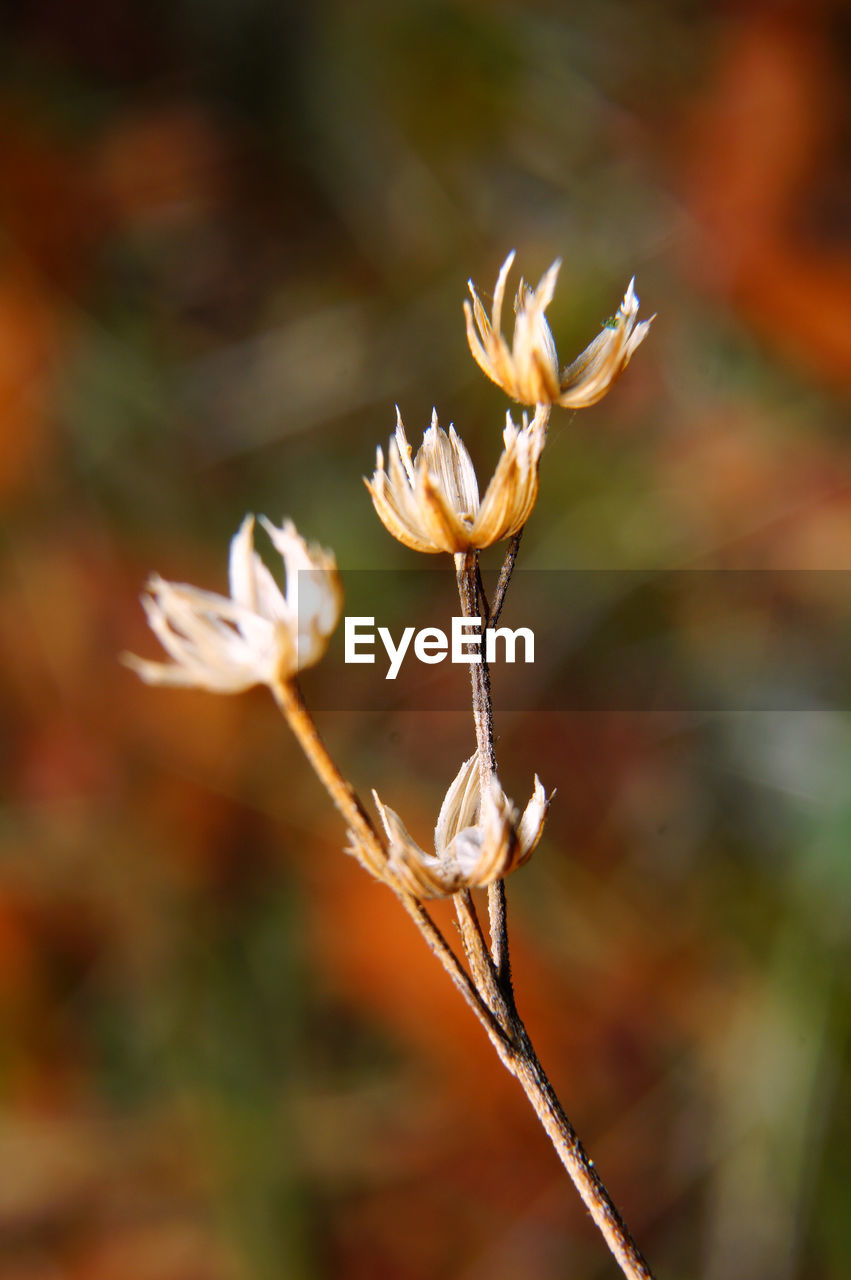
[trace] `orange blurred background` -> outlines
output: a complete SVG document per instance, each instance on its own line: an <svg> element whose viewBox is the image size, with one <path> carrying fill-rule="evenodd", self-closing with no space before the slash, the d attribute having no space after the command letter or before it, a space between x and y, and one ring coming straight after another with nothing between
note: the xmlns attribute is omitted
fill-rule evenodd
<svg viewBox="0 0 851 1280"><path fill-rule="evenodd" d="M555 416L521 562L526 568L847 570L851 565L848 103L849 14L839 3L484 3L480 0L148 5L35 0L8 8L0 63L0 492L4 527L0 605L3 792L0 915L0 1280L480 1280L592 1280L615 1272L525 1101L393 899L340 853L344 835L267 699L146 690L117 661L122 649L155 654L136 597L148 571L223 590L227 543L247 509L291 517L351 569L421 566L379 526L360 481L400 410L414 440L432 411L457 424L484 475L496 459L505 404L468 358L460 309L468 274L486 291L512 246L528 279L564 259L551 322L565 360L594 336L635 272L643 313L659 316L625 377L597 408ZM519 1005L560 1096L659 1275L707 1280L841 1280L849 1274L849 880L851 725L839 710L716 714L499 714L499 766L508 793L524 799L535 771L558 792L543 845L508 887ZM399 710L322 714L323 733L362 792L374 785L424 843L445 787L474 740L467 715ZM805 592L795 606L819 617L842 607L840 573ZM804 703L819 674L805 654L793 682ZM685 618L676 645L687 656L700 641L700 618Z"/></svg>

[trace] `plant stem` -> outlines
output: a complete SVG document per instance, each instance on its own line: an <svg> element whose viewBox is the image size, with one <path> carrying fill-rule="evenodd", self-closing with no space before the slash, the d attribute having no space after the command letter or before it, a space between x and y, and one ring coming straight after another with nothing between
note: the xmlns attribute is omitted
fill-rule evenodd
<svg viewBox="0 0 851 1280"><path fill-rule="evenodd" d="M523 1025L515 1015L516 1046L498 1051L505 1066L519 1081L564 1166L623 1273L630 1280L653 1280L652 1272L636 1245L627 1227L565 1113L536 1055Z"/></svg>
<svg viewBox="0 0 851 1280"><path fill-rule="evenodd" d="M562 1162L618 1264L628 1280L653 1280L652 1274L565 1113L539 1061L516 1008L511 981L504 880L488 885L488 899L494 984L492 979L484 989L478 968L473 968L477 983L509 1038L509 1043L495 1046L503 1063L520 1083ZM479 757L480 779L483 788L496 773L490 679L483 643L480 663L470 663L473 711ZM455 558L461 608L466 617L479 617L480 582L476 552ZM490 627L495 625L501 611L516 558L521 533L516 534L506 555L490 614ZM471 967L474 963L465 933L465 945ZM456 906L461 917L460 895L456 895Z"/></svg>
<svg viewBox="0 0 851 1280"><path fill-rule="evenodd" d="M300 687L295 680L276 682L272 687L273 695L305 755L334 804L352 831L367 849L376 864L384 864L386 860L385 848L353 787L344 777L331 757L314 721L304 702Z"/></svg>
<svg viewBox="0 0 851 1280"><path fill-rule="evenodd" d="M305 704L296 681L279 681L272 690L277 703L317 775L362 849L364 865L392 888L490 1038L504 1066L517 1078L567 1171L627 1280L653 1280L652 1274L567 1117L535 1053L523 1023L516 1010L510 979L504 888L502 880L490 887L489 902L492 958L488 954L470 893L455 895L464 946L473 977L467 973L422 904L395 882L383 843L351 784L345 779L331 757ZM482 653L482 664L471 664L474 712L481 776L489 782L495 771L489 673ZM458 584L464 616L478 616L476 559L474 554L458 565Z"/></svg>
<svg viewBox="0 0 851 1280"><path fill-rule="evenodd" d="M393 890L473 1012L484 1027L498 1052L502 1053L506 1046L506 1036L498 1021L427 911L420 902L396 883L387 865L387 855L383 844L353 787L343 776L331 757L305 704L297 681L278 681L272 688L274 698L310 764L363 851L363 864Z"/></svg>
<svg viewBox="0 0 851 1280"><path fill-rule="evenodd" d="M470 662L470 670L473 699L473 711L479 758L480 781L484 792L496 770L493 736L489 669L484 650L484 635L482 633L479 660ZM480 612L479 604L477 552L459 553L456 559L456 572L461 608L465 617L481 619L483 633L486 620Z"/></svg>
<svg viewBox="0 0 851 1280"><path fill-rule="evenodd" d="M466 957L477 988L502 1028L510 1035L510 1012L500 989L496 972L484 938L471 892L467 889L456 893L453 898Z"/></svg>
<svg viewBox="0 0 851 1280"><path fill-rule="evenodd" d="M478 565L476 552L469 552L456 558L456 571L460 602L464 617L482 617L482 637L480 661L470 663L473 714L477 742L481 793L484 794L496 772L491 694L489 670L484 650L484 631L485 621L479 610ZM510 1004L512 1003L510 961L508 945L505 890L503 881L499 880L488 886L488 906L492 957L499 983Z"/></svg>
<svg viewBox="0 0 851 1280"><path fill-rule="evenodd" d="M511 539L502 565L498 579L487 625L493 628L497 625L502 609L517 557L522 536L525 526L521 526L517 533Z"/></svg>

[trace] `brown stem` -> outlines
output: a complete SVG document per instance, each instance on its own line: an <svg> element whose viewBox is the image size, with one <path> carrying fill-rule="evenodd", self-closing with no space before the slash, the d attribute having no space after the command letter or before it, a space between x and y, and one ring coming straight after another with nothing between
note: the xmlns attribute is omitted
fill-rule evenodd
<svg viewBox="0 0 851 1280"><path fill-rule="evenodd" d="M506 999L500 987L497 973L486 944L471 892L467 889L454 894L454 901L466 957L477 988L508 1038L514 1034L512 1023L513 1006Z"/></svg>
<svg viewBox="0 0 851 1280"><path fill-rule="evenodd" d="M505 1066L518 1080L537 1114L555 1149L614 1257L628 1280L654 1280L648 1264L640 1252L613 1201L565 1113L536 1055L521 1022L515 1017L515 1044L498 1051Z"/></svg>
<svg viewBox="0 0 851 1280"><path fill-rule="evenodd" d="M396 893L411 918L486 1031L504 1065L518 1079L566 1169L627 1280L653 1280L652 1274L561 1106L516 1011L511 988L488 955L470 894L456 895L463 940L475 981L469 976L424 907L398 884L388 872L385 848L356 793L333 762L303 701L296 681L275 684L273 694L308 759L334 803L367 852L366 861ZM474 680L474 705L478 688L483 718L477 724L477 740L488 749L484 757L490 776L494 769L489 683ZM459 574L459 588L463 582L467 600L475 598L475 565L466 564ZM491 932L501 929L506 942L503 894L501 924L496 921L491 898Z"/></svg>
<svg viewBox="0 0 851 1280"><path fill-rule="evenodd" d="M273 695L309 762L361 847L364 864L393 890L458 989L481 1023L499 1052L505 1048L504 1032L474 983L422 904L397 883L387 869L387 856L383 844L353 787L343 776L331 757L305 704L297 681L279 681L271 687Z"/></svg>
<svg viewBox="0 0 851 1280"><path fill-rule="evenodd" d="M478 661L470 662L470 670L473 701L473 711L479 758L480 780L483 794L496 770L493 733L489 669L484 650L484 635L482 635ZM479 605L477 552L458 555L457 580L461 607L465 617L481 619L484 628L485 619L480 612Z"/></svg>
<svg viewBox="0 0 851 1280"><path fill-rule="evenodd" d="M511 1041L496 1048L504 1064L519 1081L581 1197L628 1280L654 1280L648 1266L567 1117L535 1053L515 1005L511 981L504 880L489 885L488 896L492 960L485 986L470 954L471 945L462 930L469 960L479 987ZM511 542L503 564L492 606L488 612L475 553L459 556L456 563L459 597L465 617L482 617L482 626L496 626L516 559L522 529ZM490 680L482 642L481 664L470 664L473 708L482 787L486 786L496 771ZM456 908L461 912L456 894Z"/></svg>
<svg viewBox="0 0 851 1280"><path fill-rule="evenodd" d="M386 862L386 853L371 821L353 787L343 776L331 757L305 704L297 680L276 682L272 687L272 693L305 755L338 810L352 831L369 851L377 865Z"/></svg>
<svg viewBox="0 0 851 1280"><path fill-rule="evenodd" d="M493 628L497 625L502 609L517 557L523 532L525 525L521 527L511 539L500 571L487 625Z"/></svg>
<svg viewBox="0 0 851 1280"><path fill-rule="evenodd" d="M465 617L481 617L483 622L480 661L470 663L473 714L477 743L481 794L484 795L496 771L489 669L484 650L484 619L479 611L478 564L476 552L470 552L457 559L457 580L461 607ZM488 886L488 902L491 951L498 981L507 997L509 1005L513 1003L507 929L505 889L503 881L499 880Z"/></svg>

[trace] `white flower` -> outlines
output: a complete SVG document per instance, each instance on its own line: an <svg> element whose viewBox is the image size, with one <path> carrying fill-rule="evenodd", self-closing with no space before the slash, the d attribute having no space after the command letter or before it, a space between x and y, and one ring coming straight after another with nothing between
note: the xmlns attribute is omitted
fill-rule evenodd
<svg viewBox="0 0 851 1280"><path fill-rule="evenodd" d="M478 482L469 453L452 425L448 434L438 424L435 412L414 461L397 407L397 427L389 446L389 462L386 471L383 451L378 447L373 479L365 481L378 516L392 535L414 551L455 553L484 548L517 532L529 517L538 495L538 463L546 439L547 409L541 408L529 424L524 413L522 426L518 427L507 413L503 437L505 446L482 501L479 497Z"/></svg>
<svg viewBox="0 0 851 1280"><path fill-rule="evenodd" d="M516 255L512 250L501 268L495 289L491 319L487 317L472 281L468 282L473 304L464 303L468 341L471 353L483 372L512 398L524 404L556 404L568 408L588 407L601 399L627 366L633 353L645 337L653 318L636 325L639 302L631 281L620 308L595 339L570 366L560 373L555 343L544 313L553 296L561 261L554 262L533 291L521 278L515 302L515 327L511 349L500 329L507 277Z"/></svg>
<svg viewBox="0 0 851 1280"><path fill-rule="evenodd" d="M308 545L288 520L280 529L260 517L286 568L286 593L282 593L271 573L253 548L254 516L247 516L231 542L229 562L230 598L152 576L142 600L150 626L173 661L164 664L125 654L124 660L147 684L198 687L217 692L239 692L258 684L272 685L291 678L298 670L313 665L322 657L342 609L342 590L333 554L315 545Z"/></svg>
<svg viewBox="0 0 851 1280"><path fill-rule="evenodd" d="M434 834L435 854L425 853L410 836L398 815L373 794L388 840L387 870L416 898L447 896L462 889L484 886L503 877L527 860L540 839L549 801L536 775L532 797L519 821L517 811L494 777L485 796L481 798L478 756L474 755L464 762L447 792L439 814ZM353 848L357 853L357 840L350 832Z"/></svg>

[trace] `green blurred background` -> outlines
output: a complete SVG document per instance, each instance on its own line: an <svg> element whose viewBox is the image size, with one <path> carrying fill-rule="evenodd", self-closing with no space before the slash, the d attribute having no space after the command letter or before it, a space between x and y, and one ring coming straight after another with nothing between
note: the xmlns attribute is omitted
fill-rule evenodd
<svg viewBox="0 0 851 1280"><path fill-rule="evenodd" d="M851 361L847 80L851 29L840 3L415 0L322 3L34 0L5 6L0 65L0 630L3 793L0 883L0 1280L485 1280L590 1280L616 1273L523 1098L391 897L341 854L342 829L261 692L234 699L144 689L116 661L121 649L155 653L136 598L147 571L223 589L227 543L246 510L289 516L352 569L422 565L379 526L360 480L400 409L415 439L433 407L461 430L484 476L496 459L505 404L468 357L460 308L468 274L487 292L510 247L533 283L556 255L565 263L551 317L562 359L571 359L615 308L632 273L654 328L621 383L593 410L555 416L521 562L528 568L847 569L851 564L851 471L847 411ZM561 1097L660 1276L693 1280L844 1280L851 1270L848 926L851 724L818 703L800 714L497 714L501 778L524 801L535 770L558 792L543 845L509 887L519 1003ZM322 730L361 790L375 785L425 843L444 789L473 742L467 715L384 709L322 715ZM829 622L842 603L816 574L793 606ZM683 655L701 644L699 610L676 636ZM735 644L759 644L760 604ZM805 653L795 679L805 692L819 676Z"/></svg>

